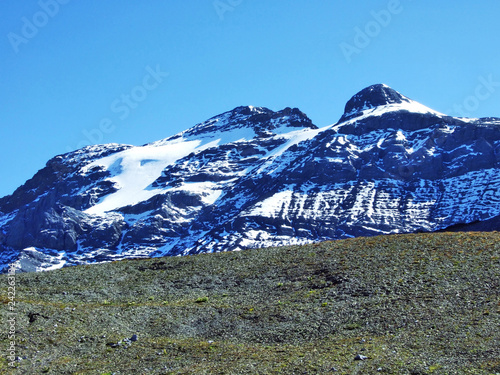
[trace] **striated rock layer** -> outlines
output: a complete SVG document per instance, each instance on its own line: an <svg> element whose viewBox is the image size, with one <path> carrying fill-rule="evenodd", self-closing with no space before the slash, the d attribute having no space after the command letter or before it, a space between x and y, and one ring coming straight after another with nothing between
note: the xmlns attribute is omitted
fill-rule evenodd
<svg viewBox="0 0 500 375"><path fill-rule="evenodd" d="M208 120L172 137L139 147L114 144L91 146L51 159L44 168L11 195L0 199L0 263L2 267L16 260L25 271L57 268L61 266L134 257L191 254L314 242L323 240L382 234L446 230L500 230L500 118L471 119L450 117L432 110L404 96L385 85L373 85L361 91L347 102L343 116L336 124L318 129L301 110L288 108L278 112L259 107L239 107Z"/></svg>

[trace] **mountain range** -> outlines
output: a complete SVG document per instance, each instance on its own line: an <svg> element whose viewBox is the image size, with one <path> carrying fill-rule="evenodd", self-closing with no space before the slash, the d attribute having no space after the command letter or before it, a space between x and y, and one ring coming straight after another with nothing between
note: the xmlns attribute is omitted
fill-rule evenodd
<svg viewBox="0 0 500 375"><path fill-rule="evenodd" d="M17 261L19 271L39 271L73 265L140 257L174 256L296 244L383 234L461 230L500 230L500 118L456 118L434 111L381 83L363 89L347 102L343 115L335 124L319 128L298 108L286 108L276 112L263 107L243 106L221 114L171 137L141 146L110 144L90 146L52 158L40 171L12 194L0 199L0 268Z"/></svg>

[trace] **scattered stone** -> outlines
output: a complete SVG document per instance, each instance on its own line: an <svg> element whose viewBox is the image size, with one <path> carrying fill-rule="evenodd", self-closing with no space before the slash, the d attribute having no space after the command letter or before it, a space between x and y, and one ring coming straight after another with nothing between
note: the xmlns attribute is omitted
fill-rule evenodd
<svg viewBox="0 0 500 375"><path fill-rule="evenodd" d="M112 347L112 348L116 348L122 346L122 344L125 349L129 348L132 342L138 341L138 337L135 333L131 338L125 338L122 340L121 340L116 343L112 342L109 342L105 345ZM101 336L104 338L107 336L105 335Z"/></svg>
<svg viewBox="0 0 500 375"><path fill-rule="evenodd" d="M368 357L363 355L358 354L354 359L355 360L360 360L362 361L368 359Z"/></svg>
<svg viewBox="0 0 500 375"><path fill-rule="evenodd" d="M28 313L29 323L33 323L37 320L40 315L41 317L41 314L37 313L30 312Z"/></svg>

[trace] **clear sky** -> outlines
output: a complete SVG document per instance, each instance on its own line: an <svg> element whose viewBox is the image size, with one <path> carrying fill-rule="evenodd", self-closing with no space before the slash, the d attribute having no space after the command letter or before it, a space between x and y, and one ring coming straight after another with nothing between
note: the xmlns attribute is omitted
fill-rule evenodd
<svg viewBox="0 0 500 375"><path fill-rule="evenodd" d="M91 143L123 143L139 145L167 137L216 115L242 105L264 106L276 111L288 106L301 108L318 127L335 123L341 115L346 101L362 88L375 83L385 83L407 96L441 112L472 117L500 116L500 2L496 0L473 2L469 0L385 0L355 1L325 0L151 0L145 1L119 0L4 0L0 4L0 197L9 194L33 175L52 157Z"/></svg>

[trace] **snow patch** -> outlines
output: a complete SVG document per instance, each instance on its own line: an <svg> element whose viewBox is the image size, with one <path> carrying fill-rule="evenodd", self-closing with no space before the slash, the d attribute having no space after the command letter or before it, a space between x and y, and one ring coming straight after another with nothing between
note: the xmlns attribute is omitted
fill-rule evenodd
<svg viewBox="0 0 500 375"><path fill-rule="evenodd" d="M105 197L97 204L85 211L88 214L103 215L108 211L145 201L156 195L165 192L160 189L154 189L148 188L161 174L164 169L178 160L196 151L215 146L219 140L209 142L200 148L201 140L196 141L173 142L160 145L148 145L140 147L134 147L98 160L85 167L85 171L97 166L102 166L113 175L108 180L112 181L119 190L114 193L110 194Z"/></svg>

